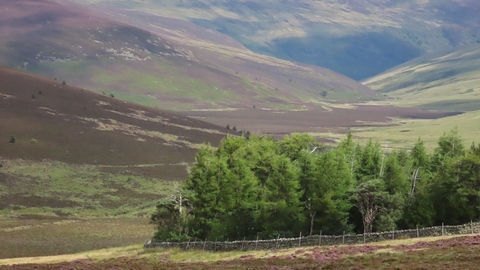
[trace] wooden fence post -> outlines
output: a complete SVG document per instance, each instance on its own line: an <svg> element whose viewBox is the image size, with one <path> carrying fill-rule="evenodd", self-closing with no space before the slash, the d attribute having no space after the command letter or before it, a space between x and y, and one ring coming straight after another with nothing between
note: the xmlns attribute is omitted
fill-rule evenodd
<svg viewBox="0 0 480 270"><path fill-rule="evenodd" d="M473 223L473 222L471 219L470 226L471 230L471 234L474 234Z"/></svg>
<svg viewBox="0 0 480 270"><path fill-rule="evenodd" d="M203 248L203 250L205 250L206 244L207 237L206 239L205 237Z"/></svg>
<svg viewBox="0 0 480 270"><path fill-rule="evenodd" d="M346 243L345 242L345 231L343 231L342 240L342 244Z"/></svg>
<svg viewBox="0 0 480 270"><path fill-rule="evenodd" d="M243 240L242 243L241 251L243 251L244 247L244 243L245 243L246 236L245 235Z"/></svg>
<svg viewBox="0 0 480 270"><path fill-rule="evenodd" d="M276 244L275 246L278 250L279 244L278 246L280 234L277 235Z"/></svg>
<svg viewBox="0 0 480 270"><path fill-rule="evenodd" d="M258 244L259 236L257 235L256 243L255 248L256 251L258 247Z"/></svg>
<svg viewBox="0 0 480 270"><path fill-rule="evenodd" d="M416 230L417 238L419 238L419 229L417 224Z"/></svg>
<svg viewBox="0 0 480 270"><path fill-rule="evenodd" d="M366 241L366 234L364 231L363 236L363 242L365 245Z"/></svg>
<svg viewBox="0 0 480 270"><path fill-rule="evenodd" d="M395 240L395 228L393 228L392 233L392 240Z"/></svg>
<svg viewBox="0 0 480 270"><path fill-rule="evenodd" d="M442 221L441 234L443 237L444 235L444 224Z"/></svg>
<svg viewBox="0 0 480 270"><path fill-rule="evenodd" d="M301 246L302 232L300 232L299 239L299 246L298 244L299 248Z"/></svg>
<svg viewBox="0 0 480 270"><path fill-rule="evenodd" d="M214 247L214 251L218 250L217 249L217 239L215 239Z"/></svg>

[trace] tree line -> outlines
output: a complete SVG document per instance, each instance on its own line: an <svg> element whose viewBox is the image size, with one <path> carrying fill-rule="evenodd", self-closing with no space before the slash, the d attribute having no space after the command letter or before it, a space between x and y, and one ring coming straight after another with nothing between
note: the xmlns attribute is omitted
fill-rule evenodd
<svg viewBox="0 0 480 270"><path fill-rule="evenodd" d="M324 148L316 142L315 138L304 134L294 134L278 140L268 136L253 135L248 137L229 136L223 139L218 148L205 145L198 151L195 162L185 183L177 187L173 193L159 202L151 220L158 226L154 238L158 240L185 240L190 239L229 240L286 237L317 233L322 230L324 234L359 233L434 226L443 223L453 225L480 219L480 145L472 144L469 150L465 147L455 128L439 138L436 148L431 152L427 152L423 142L420 138L410 150L387 150L382 148L378 141L369 140L364 146L354 142L351 134L334 148Z"/></svg>

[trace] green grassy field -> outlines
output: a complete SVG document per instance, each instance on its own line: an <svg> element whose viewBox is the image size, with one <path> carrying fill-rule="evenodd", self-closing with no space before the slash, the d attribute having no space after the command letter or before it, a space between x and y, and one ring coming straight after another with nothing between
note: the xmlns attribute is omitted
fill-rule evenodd
<svg viewBox="0 0 480 270"><path fill-rule="evenodd" d="M4 215L0 216L0 240L2 244L0 251L0 259L24 257L47 256L84 252L108 248L126 246L137 244L141 244L152 237L154 230L154 226L149 223L149 218L127 218L123 217L115 218L85 218L61 217L49 215L17 214L15 212L8 215Z"/></svg>
<svg viewBox="0 0 480 270"><path fill-rule="evenodd" d="M21 215L25 214L48 215L54 215L64 217L106 217L111 216L148 217L156 206L156 201L168 194L172 190L174 183L155 178L144 177L130 172L136 166L115 166L71 165L59 162L35 162L20 160L4 160L0 172L3 179L0 185L0 196L2 197L0 214L12 214Z"/></svg>
<svg viewBox="0 0 480 270"><path fill-rule="evenodd" d="M470 146L472 142L480 143L480 111L473 111L457 115L435 119L401 119L395 118L389 123L385 123L367 122L365 127L352 127L342 133L335 132L335 131L315 133L315 132L307 134L317 137L329 139L333 141L337 141L346 138L346 134L350 132L354 135L355 140L363 144L367 142L371 139L379 141L384 148L399 149L411 149L420 137L423 140L427 149L432 150L436 147L438 140L443 133L447 133L453 129L457 129L466 147ZM334 146L337 143L329 143Z"/></svg>
<svg viewBox="0 0 480 270"><path fill-rule="evenodd" d="M394 123L400 124L398 126L384 127L351 128L355 136L365 140L371 138L379 140L385 146L404 148L411 148L420 137L423 140L427 148L432 149L436 147L439 137L444 133L456 127L459 134L462 138L466 146L470 146L471 142L480 143L480 111L473 111L464 114L448 117L433 120L411 119L395 119Z"/></svg>

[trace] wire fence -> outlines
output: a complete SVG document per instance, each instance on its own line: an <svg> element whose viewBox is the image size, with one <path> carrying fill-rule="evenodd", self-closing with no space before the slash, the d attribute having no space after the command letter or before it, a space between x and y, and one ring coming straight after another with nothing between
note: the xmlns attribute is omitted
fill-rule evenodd
<svg viewBox="0 0 480 270"><path fill-rule="evenodd" d="M469 222L471 223L454 226L440 226L402 230L394 230L385 232L351 235L346 234L340 235L322 235L322 232L318 235L304 236L300 236L296 238L281 238L266 240L253 240L225 241L199 241L177 242L163 242L147 241L144 245L145 248L179 248L185 250L197 249L211 251L237 251L260 250L269 250L309 246L327 246L347 244L359 244L377 242L388 240L416 238L453 235L463 235L480 233L480 222Z"/></svg>

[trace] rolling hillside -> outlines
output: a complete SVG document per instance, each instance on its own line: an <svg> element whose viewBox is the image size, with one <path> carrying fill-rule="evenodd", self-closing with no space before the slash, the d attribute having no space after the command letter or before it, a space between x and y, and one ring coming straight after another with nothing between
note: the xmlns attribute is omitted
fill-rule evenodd
<svg viewBox="0 0 480 270"><path fill-rule="evenodd" d="M205 122L122 101L112 97L65 85L58 81L6 68L0 68L0 214L50 214L62 216L72 216L148 215L158 199L167 194L173 188L176 181L184 180L188 174L187 170L201 144L205 142L216 144L226 135L228 130Z"/></svg>
<svg viewBox="0 0 480 270"><path fill-rule="evenodd" d="M336 71L358 80L367 78L426 53L454 47L460 45L480 42L480 2L473 0L438 1L434 0L335 0L323 1L303 0L233 1L203 0L181 1L159 0L131 1L95 0L74 0L79 3L141 11L168 17L184 19L223 33L233 37L251 50L289 60L322 66Z"/></svg>
<svg viewBox="0 0 480 270"><path fill-rule="evenodd" d="M19 68L63 81L70 84L108 94L113 93L115 97L165 109L182 110L211 108L248 107L255 105L270 108L301 108L322 101L361 101L378 99L377 94L366 87L344 76L323 68L299 64L253 53L229 37L184 21L130 11L99 7L89 8L62 1L33 0L5 1L0 8L0 64Z"/></svg>
<svg viewBox="0 0 480 270"><path fill-rule="evenodd" d="M480 44L464 46L449 50L425 55L398 66L379 75L364 81L364 84L377 91L385 94L393 98L392 103L396 105L414 107L437 110L468 111L480 110Z"/></svg>

